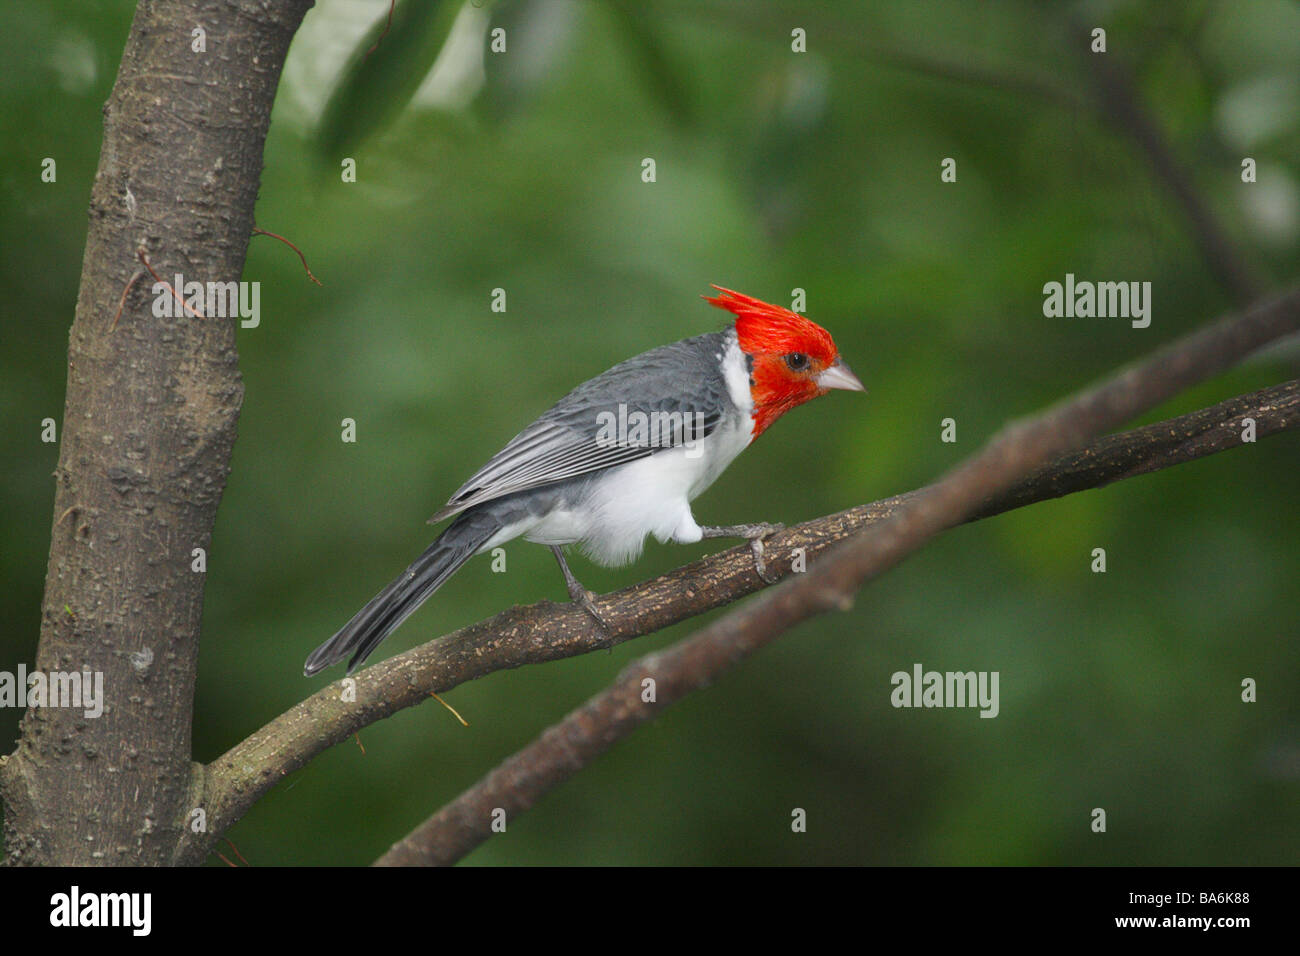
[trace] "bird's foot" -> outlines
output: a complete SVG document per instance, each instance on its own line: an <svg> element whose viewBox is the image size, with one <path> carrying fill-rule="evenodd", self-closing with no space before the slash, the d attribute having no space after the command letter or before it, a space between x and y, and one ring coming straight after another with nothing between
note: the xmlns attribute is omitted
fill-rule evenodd
<svg viewBox="0 0 1300 956"><path fill-rule="evenodd" d="M579 582L569 568L561 550L558 546L550 546L565 577L566 587L573 603L583 608L593 619L606 635L612 635L612 630L595 606L594 595Z"/></svg>
<svg viewBox="0 0 1300 956"><path fill-rule="evenodd" d="M784 530L784 524L759 522L748 524L701 528L704 538L738 537L747 539L753 556L755 571L762 580L768 584L775 584L780 580L779 576L769 573L766 568L763 539L772 534Z"/></svg>
<svg viewBox="0 0 1300 956"><path fill-rule="evenodd" d="M582 607L593 619L596 623L607 635L612 633L611 628L596 608L593 593L580 586L576 590L570 589L570 595L573 603Z"/></svg>
<svg viewBox="0 0 1300 956"><path fill-rule="evenodd" d="M583 587L581 593L568 595L573 598L573 603L579 606L588 613L600 629L608 634L613 633L606 619L601 617L601 611L595 610L594 594Z"/></svg>

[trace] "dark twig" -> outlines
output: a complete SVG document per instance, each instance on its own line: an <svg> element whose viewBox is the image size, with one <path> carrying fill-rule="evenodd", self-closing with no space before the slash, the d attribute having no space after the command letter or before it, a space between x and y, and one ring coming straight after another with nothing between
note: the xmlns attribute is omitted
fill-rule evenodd
<svg viewBox="0 0 1300 956"><path fill-rule="evenodd" d="M968 55L960 60L937 53L928 48L923 51L909 49L909 38L881 33L878 28L864 32L856 24L810 7L800 7L796 15L792 10L769 8L754 4L690 0L667 6L677 16L694 16L715 25L741 29L770 41L775 38L786 44L792 24L806 25L817 46L851 56L860 61L958 85L965 89L978 89L1041 101L1069 109L1087 108L1087 97L1077 92L1074 85L1058 81L1053 73L1035 71L1022 65L1001 64Z"/></svg>
<svg viewBox="0 0 1300 956"><path fill-rule="evenodd" d="M1292 380L1166 421L1100 439L1083 449L1063 456L977 510L970 520L988 517L1023 506L1145 474L1242 446L1246 418L1254 420L1256 439L1300 427L1300 380Z"/></svg>
<svg viewBox="0 0 1300 956"><path fill-rule="evenodd" d="M144 274L142 271L137 269L133 274L123 290L114 319L109 329L110 332L115 331L123 311L127 297L136 283Z"/></svg>
<svg viewBox="0 0 1300 956"><path fill-rule="evenodd" d="M230 848L241 862L246 866L250 865L247 860L232 841L227 838L223 840Z"/></svg>
<svg viewBox="0 0 1300 956"><path fill-rule="evenodd" d="M198 318L206 318L189 305L178 291L169 283L162 279L154 269L147 258L144 249L137 249L137 256L155 280L169 290L182 307Z"/></svg>
<svg viewBox="0 0 1300 956"><path fill-rule="evenodd" d="M390 0L390 4L384 28L376 39L374 43L366 52L362 60L366 59L377 50L380 44L390 31L395 7L395 0Z"/></svg>
<svg viewBox="0 0 1300 956"><path fill-rule="evenodd" d="M293 242L282 236L272 232L256 227L251 230L255 234L264 235L277 240L287 245L298 254L309 279L319 286L323 285L312 272L303 253Z"/></svg>
<svg viewBox="0 0 1300 956"><path fill-rule="evenodd" d="M1171 149L1163 133L1140 99L1128 69L1114 51L1092 55L1086 46L1088 31L1076 20L1070 20L1073 25L1071 41L1086 59L1085 70L1092 79L1097 109L1120 132L1131 138L1140 148L1156 175L1167 187L1184 210L1205 263L1238 304L1249 303L1258 298L1264 286L1257 272L1242 255Z"/></svg>

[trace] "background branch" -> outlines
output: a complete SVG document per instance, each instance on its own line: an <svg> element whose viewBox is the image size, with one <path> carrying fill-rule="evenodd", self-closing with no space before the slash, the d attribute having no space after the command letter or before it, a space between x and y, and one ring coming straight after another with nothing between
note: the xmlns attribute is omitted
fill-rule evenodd
<svg viewBox="0 0 1300 956"><path fill-rule="evenodd" d="M1071 110L1088 109L1133 144L1146 160L1156 180L1162 182L1184 214L1203 259L1213 275L1239 306L1256 300L1266 287L1258 270L1240 250L1169 145L1167 137L1140 97L1122 53L1110 48L1103 55L1090 52L1090 26L1072 15L1066 18L1069 29L1060 39L1065 49L1076 52L1082 71L1092 84L1081 88L1020 66L992 65L968 57L963 61L946 59L930 50L910 50L906 41L878 34L868 35L831 16L800 10L797 16L788 11L750 7L741 10L732 5L694 2L681 7L695 15L770 37L791 22L814 19L821 42L875 63L970 88L980 88L1032 98Z"/></svg>
<svg viewBox="0 0 1300 956"><path fill-rule="evenodd" d="M1174 154L1161 128L1145 106L1135 87L1131 72L1117 51L1109 50L1103 54L1091 54L1088 43L1089 29L1075 18L1069 18L1073 29L1066 41L1084 60L1084 70L1091 79L1093 96L1098 112L1140 149L1158 180L1163 182L1184 212L1203 260L1219 282L1239 305L1255 301L1265 286L1256 269L1240 252L1215 213L1193 184L1190 175Z"/></svg>
<svg viewBox="0 0 1300 956"><path fill-rule="evenodd" d="M1139 364L1026 421L1007 426L980 451L948 473L941 481L899 502L891 514L835 546L804 574L793 576L760 597L668 649L633 661L611 686L574 711L407 835L377 861L378 865L452 864L490 836L493 813L503 809L508 819L532 806L545 792L573 775L618 741L688 693L707 686L799 622L832 609L848 609L855 589L899 563L939 532L979 513L993 499L1021 486L1046 461L1067 452L1094 434L1132 417L1238 361L1265 344L1300 327L1300 289L1183 338ZM654 681L653 701L642 697L647 680ZM1215 439L1204 439L1188 447L1212 447ZM1294 405L1289 403L1288 419L1294 420Z"/></svg>

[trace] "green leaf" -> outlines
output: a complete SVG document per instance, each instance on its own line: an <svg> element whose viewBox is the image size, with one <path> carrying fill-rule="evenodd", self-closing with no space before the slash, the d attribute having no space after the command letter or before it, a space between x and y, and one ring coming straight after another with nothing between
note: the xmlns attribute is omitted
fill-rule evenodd
<svg viewBox="0 0 1300 956"><path fill-rule="evenodd" d="M432 68L445 44L462 3L435 0L400 0L393 9L391 26L385 35L387 16L380 19L357 46L325 108L317 134L318 147L324 157L331 159L353 150L367 139L390 125L408 104Z"/></svg>
<svg viewBox="0 0 1300 956"><path fill-rule="evenodd" d="M629 52L634 58L653 96L679 126L689 128L695 124L695 108L687 87L681 80L679 68L665 46L654 23L640 6L614 2L609 7Z"/></svg>

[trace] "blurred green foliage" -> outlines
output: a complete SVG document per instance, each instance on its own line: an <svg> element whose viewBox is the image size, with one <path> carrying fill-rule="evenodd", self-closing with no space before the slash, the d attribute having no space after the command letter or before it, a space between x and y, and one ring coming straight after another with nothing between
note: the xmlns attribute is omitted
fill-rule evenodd
<svg viewBox="0 0 1300 956"><path fill-rule="evenodd" d="M411 97L412 79L384 72L390 55L427 67L418 38L389 33L366 63L381 83L330 92L388 12L386 3L323 0L293 44L267 147L257 224L294 239L325 286L309 284L293 252L265 237L252 241L244 278L262 283L262 325L238 335L247 392L231 474L210 554L195 732L196 760L210 760L323 683L300 677L302 660L431 540L423 519L510 436L576 383L645 348L718 327L724 318L697 298L714 282L787 304L797 286L871 393L831 396L782 420L695 505L701 522L797 521L920 486L973 450L996 429L1212 318L1231 304L1192 243L1185 218L1134 145L1091 108L1088 40L1066 33L1058 4L705 2L518 1L463 8L438 65L399 114L375 97ZM1283 864L1300 852L1300 651L1296 623L1299 443L1295 434L953 531L862 593L853 611L813 621L635 735L475 852L470 863ZM58 447L39 442L41 418L61 419L67 345L105 101L130 21L130 5L20 1L0 38L0 212L3 218L3 527L0 540L0 668L11 670L35 653ZM1300 276L1300 8L1280 1L1170 3L1117 0L1069 6L1087 25L1100 24L1204 196L1251 259L1279 285ZM435 702L376 725L288 779L228 834L252 864L363 863L606 683L632 658L695 630L692 622L605 654L494 675L445 695L471 723L466 730ZM476 558L382 648L382 658L517 603L565 596L546 549L516 542L503 575ZM1041 287L1070 271L1082 278L1153 282L1154 322L1144 331L1121 320L1044 318ZM1001 714L891 708L889 676L912 667L1001 672ZM1153 412L1150 422L1296 375L1294 349L1259 359ZM601 592L661 572L712 548L651 545L637 566L609 571L575 559L578 576ZM2 711L0 749L10 749L19 714ZM488 29L505 26L506 52L488 53ZM1259 680L1259 703L1240 703L1242 678ZM1108 573L1089 573L1092 547L1107 549ZM1089 832L1091 808L1108 810L1108 833ZM939 442L939 421L957 419L958 443ZM1241 183L1242 157L1257 159L1259 183ZM808 833L790 833L792 808L808 811ZM352 152L328 156L330 145L369 133ZM342 418L358 421L358 443L340 442ZM957 183L939 181L942 158L957 159ZM45 156L57 158L57 184L39 180ZM356 159L357 182L340 181L343 155ZM792 29L806 30L808 53L791 52ZM508 311L490 311L492 289L507 290ZM657 182L641 181L643 158L656 160ZM321 114L328 96L357 114Z"/></svg>

